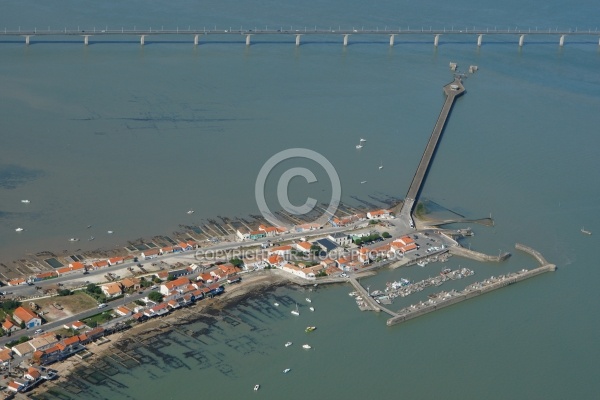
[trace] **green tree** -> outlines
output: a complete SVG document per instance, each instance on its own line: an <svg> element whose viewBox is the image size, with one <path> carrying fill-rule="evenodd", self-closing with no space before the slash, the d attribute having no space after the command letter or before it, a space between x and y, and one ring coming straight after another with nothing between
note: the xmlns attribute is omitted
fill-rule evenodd
<svg viewBox="0 0 600 400"><path fill-rule="evenodd" d="M322 250L320 246L318 245L313 244L310 248L310 252L315 255L318 255L321 251Z"/></svg>
<svg viewBox="0 0 600 400"><path fill-rule="evenodd" d="M102 293L102 289L100 287L93 283L91 283L86 286L86 291L92 294L100 294Z"/></svg>
<svg viewBox="0 0 600 400"><path fill-rule="evenodd" d="M72 292L68 289L62 289L58 291L58 295L61 296L68 296L72 294Z"/></svg>
<svg viewBox="0 0 600 400"><path fill-rule="evenodd" d="M161 279L156 276L155 275L152 279L153 282L156 283L161 283L162 281Z"/></svg>
<svg viewBox="0 0 600 400"><path fill-rule="evenodd" d="M152 286L153 283L150 281L143 279L140 283L141 287L146 288Z"/></svg>
<svg viewBox="0 0 600 400"><path fill-rule="evenodd" d="M8 299L2 302L0 307L8 313L12 313L12 311L20 306L21 304L20 302L10 299Z"/></svg>
<svg viewBox="0 0 600 400"><path fill-rule="evenodd" d="M230 263L234 265L236 267L241 268L242 264L243 266L243 261L239 258L237 257L230 259Z"/></svg>
<svg viewBox="0 0 600 400"><path fill-rule="evenodd" d="M148 298L153 301L156 302L161 302L163 298L163 295L160 293L156 291L153 291L149 293Z"/></svg>
<svg viewBox="0 0 600 400"><path fill-rule="evenodd" d="M386 239L391 237L391 234L388 232L383 232L382 235L382 237Z"/></svg>
<svg viewBox="0 0 600 400"><path fill-rule="evenodd" d="M25 329L26 327L25 323L22 321L20 323L20 327L21 329Z"/></svg>
<svg viewBox="0 0 600 400"><path fill-rule="evenodd" d="M167 281L172 281L176 279L176 277L171 274L169 274L167 278Z"/></svg>

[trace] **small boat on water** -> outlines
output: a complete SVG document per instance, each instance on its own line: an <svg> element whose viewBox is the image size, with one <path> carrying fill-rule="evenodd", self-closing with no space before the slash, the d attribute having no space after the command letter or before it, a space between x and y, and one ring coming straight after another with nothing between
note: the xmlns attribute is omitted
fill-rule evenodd
<svg viewBox="0 0 600 400"><path fill-rule="evenodd" d="M360 138L360 142L366 142L366 140L362 138Z"/></svg>
<svg viewBox="0 0 600 400"><path fill-rule="evenodd" d="M313 301L309 298L306 298L306 301L310 303Z"/></svg>
<svg viewBox="0 0 600 400"><path fill-rule="evenodd" d="M298 316L300 315L298 310L298 306L296 303L296 309L291 311L292 314Z"/></svg>
<svg viewBox="0 0 600 400"><path fill-rule="evenodd" d="M22 202L20 203L25 203L26 204L30 203L30 200L24 199L20 201Z"/></svg>
<svg viewBox="0 0 600 400"><path fill-rule="evenodd" d="M288 341L289 342L285 343L285 347L288 347L292 345L292 342Z"/></svg>
<svg viewBox="0 0 600 400"><path fill-rule="evenodd" d="M585 230L582 226L581 231L583 234L592 235L592 232L587 230Z"/></svg>
<svg viewBox="0 0 600 400"><path fill-rule="evenodd" d="M291 371L291 369L289 368L287 368L283 370L283 373L287 373Z"/></svg>
<svg viewBox="0 0 600 400"><path fill-rule="evenodd" d="M22 232L24 229L20 227L19 227L14 230L17 232Z"/></svg>
<svg viewBox="0 0 600 400"><path fill-rule="evenodd" d="M258 384L257 383L254 387L254 391L258 391L260 389L260 385Z"/></svg>
<svg viewBox="0 0 600 400"><path fill-rule="evenodd" d="M114 231L110 230L106 232L109 234L113 234L113 232Z"/></svg>
<svg viewBox="0 0 600 400"><path fill-rule="evenodd" d="M305 344L301 347L303 347L303 349L310 349L313 347L309 346L311 345Z"/></svg>
<svg viewBox="0 0 600 400"><path fill-rule="evenodd" d="M274 306L278 307L279 305L280 304L276 302L275 301Z"/></svg>
<svg viewBox="0 0 600 400"><path fill-rule="evenodd" d="M91 241L95 239L95 238L96 237L92 236L87 240L90 241Z"/></svg>
<svg viewBox="0 0 600 400"><path fill-rule="evenodd" d="M317 329L316 328L315 326L308 326L305 330L305 332L310 333L308 332L312 332Z"/></svg>
<svg viewBox="0 0 600 400"><path fill-rule="evenodd" d="M77 242L81 239L77 238L70 238L69 241L72 242Z"/></svg>
<svg viewBox="0 0 600 400"><path fill-rule="evenodd" d="M309 310L312 312L314 312L315 308L314 310L314 307L309 307Z"/></svg>
<svg viewBox="0 0 600 400"><path fill-rule="evenodd" d="M363 184L367 183L367 181L361 181L361 184Z"/></svg>
<svg viewBox="0 0 600 400"><path fill-rule="evenodd" d="M189 210L188 209L187 214L193 214L194 212L194 210Z"/></svg>

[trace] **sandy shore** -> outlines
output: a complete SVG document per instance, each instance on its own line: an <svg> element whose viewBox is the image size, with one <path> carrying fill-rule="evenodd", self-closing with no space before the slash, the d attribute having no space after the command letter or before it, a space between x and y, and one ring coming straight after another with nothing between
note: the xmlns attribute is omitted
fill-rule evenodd
<svg viewBox="0 0 600 400"><path fill-rule="evenodd" d="M241 283L226 286L226 290L221 296L211 299L204 299L192 306L175 311L163 317L155 318L143 323L133 325L131 329L107 336L108 341L101 344L91 343L86 346L93 355L83 360L75 355L63 361L52 364L49 367L58 371L59 378L55 381L46 383L33 390L30 394L40 394L55 386L59 386L69 380L69 376L80 368L84 368L116 349L116 345L121 341L133 337L151 336L163 333L168 326L191 315L204 313L209 310L216 311L232 305L238 300L248 295L284 285L306 284L306 280L290 279L290 275L278 270L267 270L244 275Z"/></svg>

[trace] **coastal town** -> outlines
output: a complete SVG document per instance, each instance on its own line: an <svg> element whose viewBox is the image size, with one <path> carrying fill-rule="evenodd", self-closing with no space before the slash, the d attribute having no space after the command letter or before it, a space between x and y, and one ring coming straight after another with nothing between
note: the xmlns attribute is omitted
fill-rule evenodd
<svg viewBox="0 0 600 400"><path fill-rule="evenodd" d="M460 75L456 75L454 81L444 87L446 100L405 199L388 208L352 209L343 205L323 224L316 224L310 214L303 220L286 214L289 227L271 225L263 218L252 224L223 221L227 228L212 222L214 235L208 235L199 228L186 235L178 235L177 240L164 236L129 244L116 254L105 257L96 255L40 253L41 260L21 261L9 276L0 273L4 277L1 308L2 328L0 364L4 373L0 383L7 398L30 391L42 382L60 377L62 369L67 376L71 371L59 367L71 359L86 360L108 348L111 336L191 307L208 307L223 296L276 276L278 281L306 286L342 283L351 284L359 310L388 313L387 325L391 326L555 269L539 252L518 243L516 248L529 254L539 262L539 267L489 278L470 285L460 292L453 290L430 294L429 299L395 311L388 308L395 298L408 296L429 287L437 287L448 281L474 275L473 270L444 268L439 276L413 283L405 279L389 283L385 289L372 292L361 285L358 278L373 275L377 269L444 262L454 255L485 262L502 262L511 255L505 252L493 257L461 246L459 240L474 233L469 229L443 229L448 224L471 222L493 226L492 217L475 220L456 218L434 220L423 218L424 211L417 208L419 194L445 123L455 99L465 92Z"/></svg>
<svg viewBox="0 0 600 400"><path fill-rule="evenodd" d="M0 354L0 362L5 373L5 392L25 392L47 379L53 379L57 374L47 367L70 357L86 358L90 356L89 344L105 341L108 336L150 319L157 318L222 294L229 286L242 283L254 273L272 269L280 271L293 282L321 282L324 278L345 279L351 274L360 273L383 261L413 263L425 258L417 253L421 247L415 235L395 236L394 213L386 209L380 209L332 219L327 227L297 225L292 230L260 224L253 230L238 230L234 236L218 238L217 243L227 243L220 246L211 241L207 245L191 239L169 246L160 247L148 241L149 248L141 251L124 250L126 254L103 259L72 255L53 259L66 265L46 271L37 274L10 279L3 283L3 336L0 340L5 348ZM445 251L454 240L422 236L428 245L424 252L428 257Z"/></svg>

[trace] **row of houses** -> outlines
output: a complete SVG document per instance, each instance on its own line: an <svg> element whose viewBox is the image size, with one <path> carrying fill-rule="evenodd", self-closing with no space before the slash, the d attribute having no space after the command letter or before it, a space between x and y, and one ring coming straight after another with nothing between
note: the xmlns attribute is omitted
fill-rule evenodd
<svg viewBox="0 0 600 400"><path fill-rule="evenodd" d="M33 284L45 280L62 276L109 267L132 261L136 258L134 255L127 255L98 260L87 263L76 261L72 262L65 266L54 270L41 273L25 278L17 278L7 281L7 286L15 286L29 284ZM192 240L180 242L176 245L160 248L152 248L141 252L139 257L142 259L150 259L165 254L181 252L192 250L198 247L198 243Z"/></svg>
<svg viewBox="0 0 600 400"><path fill-rule="evenodd" d="M286 228L282 227L276 227L260 224L257 230L253 230L242 228L237 229L236 233L237 237L241 240L257 240L263 238L270 237L274 237L289 232Z"/></svg>
<svg viewBox="0 0 600 400"><path fill-rule="evenodd" d="M320 261L315 265L312 263L291 263L286 257L288 248L293 246L287 246L283 249L273 249L271 254L266 261L269 265L305 279L313 279L319 274L324 272L328 275L338 274L337 273L357 270L367 265L373 260L389 258L398 255L403 255L409 252L417 250L419 247L411 237L407 235L396 239L390 243L372 248L363 247L353 251L347 251L338 256L333 256ZM307 241L293 244L299 249L303 249L307 247Z"/></svg>
<svg viewBox="0 0 600 400"><path fill-rule="evenodd" d="M163 255L188 251L193 250L198 248L197 242L192 240L179 242L178 244L161 248L152 248L144 250L140 253L140 258L144 260L148 259L152 259Z"/></svg>
<svg viewBox="0 0 600 400"><path fill-rule="evenodd" d="M160 291L163 296L163 302L156 304L147 299L147 303L154 304L149 307L137 308L131 318L139 322L151 318L162 316L182 307L188 306L198 301L208 297L213 297L223 293L224 289L221 283L216 283L206 286L197 282L192 282L188 278L182 277L175 280L163 283L160 288Z"/></svg>

